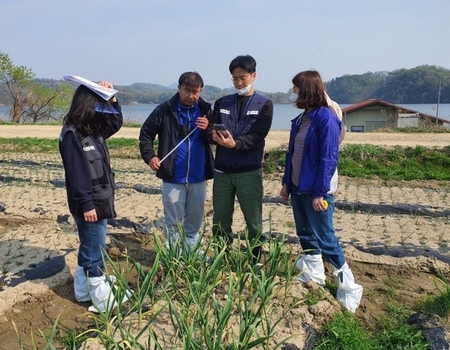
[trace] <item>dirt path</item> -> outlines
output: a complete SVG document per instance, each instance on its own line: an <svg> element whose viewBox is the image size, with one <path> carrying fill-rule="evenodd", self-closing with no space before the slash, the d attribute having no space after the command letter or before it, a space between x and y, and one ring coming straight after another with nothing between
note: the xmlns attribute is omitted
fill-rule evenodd
<svg viewBox="0 0 450 350"><path fill-rule="evenodd" d="M434 134L429 134L425 133L421 134L391 133L352 133L348 132L343 144L374 144L386 146L393 146L397 145L414 147L420 145L427 147L444 147L450 144L450 133ZM37 125L0 125L0 137L6 138L25 137L48 138L58 138L61 128L60 126ZM270 131L266 141L266 148L270 149L287 143L289 135L289 131L285 130ZM138 138L140 130L139 128L130 128L124 127L113 137L130 138Z"/></svg>

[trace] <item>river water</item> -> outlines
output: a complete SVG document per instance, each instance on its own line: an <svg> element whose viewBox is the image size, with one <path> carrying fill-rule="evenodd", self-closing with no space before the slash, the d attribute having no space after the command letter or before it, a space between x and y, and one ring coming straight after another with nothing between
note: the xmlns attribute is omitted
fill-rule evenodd
<svg viewBox="0 0 450 350"><path fill-rule="evenodd" d="M274 107L274 116L271 130L286 130L290 129L290 120L297 116L301 111L290 104L276 104ZM143 105L122 105L122 111L124 116L124 120L130 122L143 123L148 116L154 109L156 105ZM400 106L416 111L428 114L436 117L437 104L403 104ZM439 104L439 118L450 120L450 104ZM9 120L9 113L10 107L4 106L0 106L0 119ZM347 104L341 104L341 109L350 106Z"/></svg>

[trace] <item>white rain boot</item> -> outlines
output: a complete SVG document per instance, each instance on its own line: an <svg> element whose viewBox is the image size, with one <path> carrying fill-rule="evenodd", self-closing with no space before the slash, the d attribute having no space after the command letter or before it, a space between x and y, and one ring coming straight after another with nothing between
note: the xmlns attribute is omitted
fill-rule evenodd
<svg viewBox="0 0 450 350"><path fill-rule="evenodd" d="M333 273L338 282L337 298L346 309L354 314L358 307L363 293L363 287L360 285L355 283L353 274L350 269L346 262L340 269L334 271Z"/></svg>
<svg viewBox="0 0 450 350"><path fill-rule="evenodd" d="M111 287L108 281L104 276L99 277L91 277L86 279L89 285L89 291L91 302L94 304L88 308L88 311L99 313L99 312L103 312L110 311L117 306L117 302L116 298L112 289L117 287L115 286ZM122 303L126 302L131 295L131 291L127 291L127 295L124 296Z"/></svg>
<svg viewBox="0 0 450 350"><path fill-rule="evenodd" d="M77 266L74 273L74 290L75 298L77 302L85 302L90 301L90 298L88 293L88 289L87 278L85 274L82 266Z"/></svg>
<svg viewBox="0 0 450 350"><path fill-rule="evenodd" d="M299 260L297 261L296 266L303 273L297 279L302 282L307 282L311 280L321 285L325 285L325 279L326 279L324 266L321 254L312 255L308 254L303 254Z"/></svg>
<svg viewBox="0 0 450 350"><path fill-rule="evenodd" d="M81 303L90 301L89 293L88 288L88 282L82 266L77 266L74 273L74 292L76 301ZM109 277L111 283L115 283L116 281L116 277L111 275Z"/></svg>

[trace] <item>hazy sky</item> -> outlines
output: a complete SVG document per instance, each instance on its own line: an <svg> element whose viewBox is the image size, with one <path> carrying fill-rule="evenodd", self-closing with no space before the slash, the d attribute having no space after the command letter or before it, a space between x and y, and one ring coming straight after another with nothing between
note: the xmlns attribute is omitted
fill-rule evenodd
<svg viewBox="0 0 450 350"><path fill-rule="evenodd" d="M177 81L182 72L194 70L201 74L206 84L223 88L232 86L228 66L231 60L238 55L249 54L257 60L257 73L256 88L268 92L287 91L291 86L291 78L302 70L317 69L326 81L342 75L410 68L426 64L450 68L450 0L198 0L76 0L0 0L0 51L7 53L16 65L23 65L33 70L38 78L60 79L65 75L79 75L92 80L108 80L117 85L128 85L139 82L169 85Z"/></svg>

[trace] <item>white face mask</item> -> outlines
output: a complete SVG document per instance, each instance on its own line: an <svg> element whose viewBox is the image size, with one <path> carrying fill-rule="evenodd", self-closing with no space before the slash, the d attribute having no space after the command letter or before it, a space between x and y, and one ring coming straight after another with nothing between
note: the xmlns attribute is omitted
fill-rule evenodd
<svg viewBox="0 0 450 350"><path fill-rule="evenodd" d="M249 91L250 93L251 87L252 89L252 84L249 84L248 86L241 89L236 89L239 96L240 95L246 95Z"/></svg>
<svg viewBox="0 0 450 350"><path fill-rule="evenodd" d="M294 103L295 102L296 102L298 98L298 94L294 93L291 93L290 97L289 98L290 102Z"/></svg>

